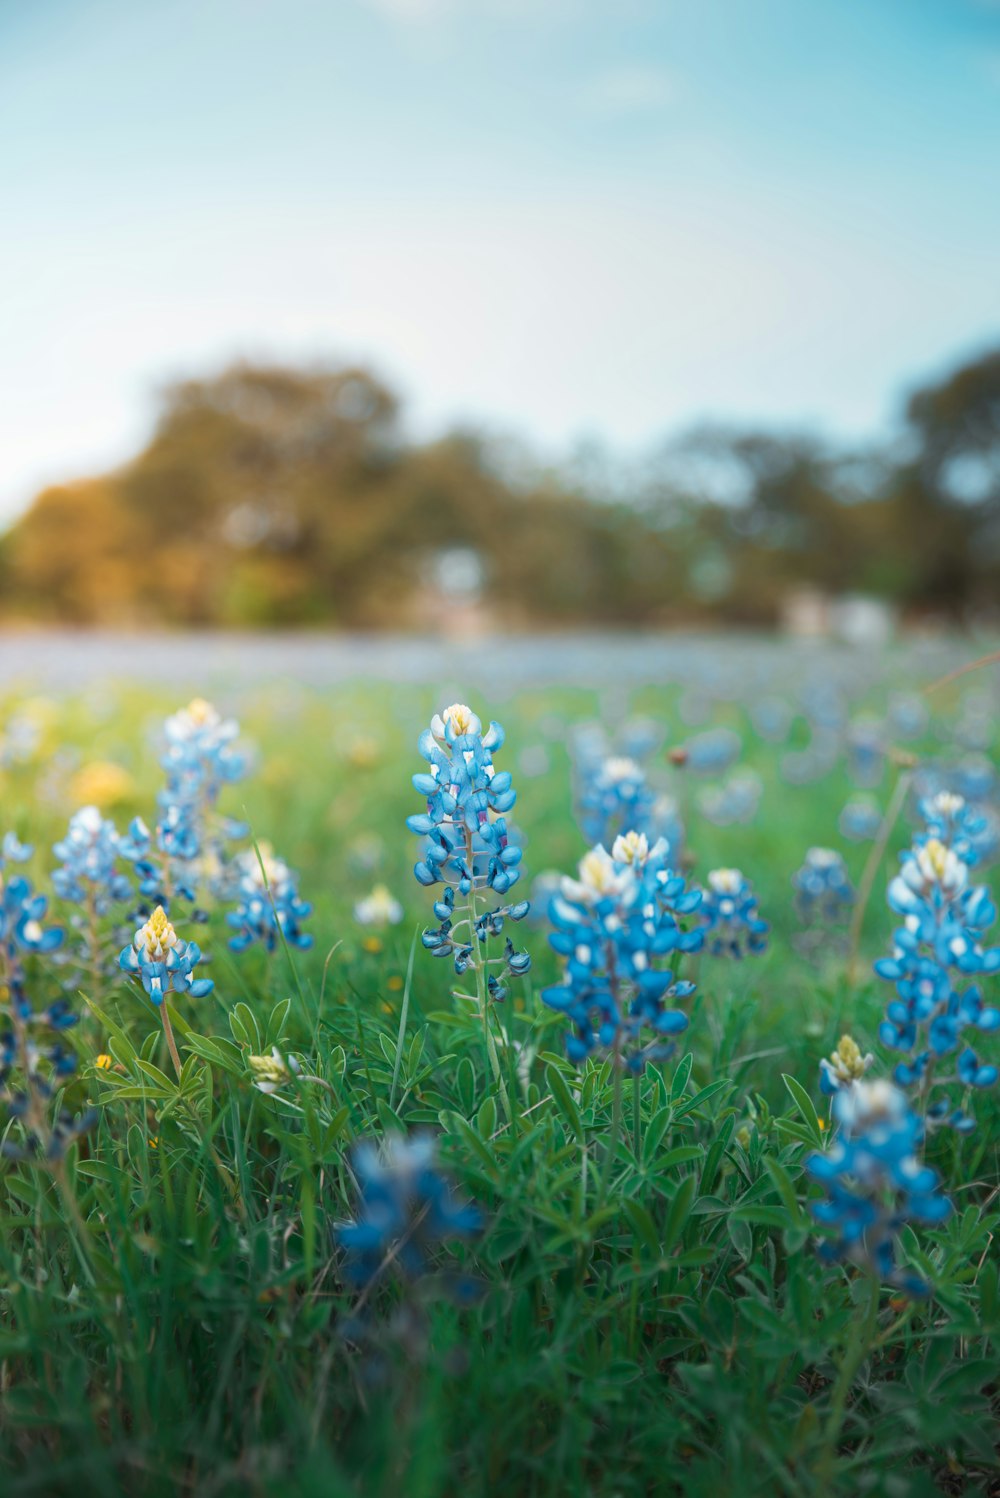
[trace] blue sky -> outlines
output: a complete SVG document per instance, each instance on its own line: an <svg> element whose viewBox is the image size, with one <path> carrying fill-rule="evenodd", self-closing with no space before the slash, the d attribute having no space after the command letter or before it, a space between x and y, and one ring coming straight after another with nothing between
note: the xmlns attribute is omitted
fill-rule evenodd
<svg viewBox="0 0 1000 1498"><path fill-rule="evenodd" d="M430 434L459 419L520 433L553 457L594 435L631 454L703 417L801 427L860 440L889 431L907 387L1000 336L1000 0L168 0L0 0L0 383L3 389L0 514L11 514L41 482L91 471L126 458L146 435L161 382L242 356L366 359L402 391L412 430Z"/></svg>

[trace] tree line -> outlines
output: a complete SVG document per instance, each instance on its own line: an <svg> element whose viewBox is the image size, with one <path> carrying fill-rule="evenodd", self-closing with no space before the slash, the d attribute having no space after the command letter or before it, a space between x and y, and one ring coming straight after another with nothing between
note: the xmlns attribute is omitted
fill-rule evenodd
<svg viewBox="0 0 1000 1498"><path fill-rule="evenodd" d="M114 625L400 628L461 624L473 611L502 626L662 626L710 622L772 626L790 593L807 586L834 595L857 591L883 598L905 613L961 621L995 612L1000 576L1000 350L980 356L910 396L902 434L882 450L844 451L810 437L703 427L625 470L597 454L551 470L533 464L511 445L461 430L429 443L407 439L396 397L371 371L355 367L301 369L241 364L167 389L152 437L142 452L115 472L46 488L0 540L0 610L8 620Z"/></svg>

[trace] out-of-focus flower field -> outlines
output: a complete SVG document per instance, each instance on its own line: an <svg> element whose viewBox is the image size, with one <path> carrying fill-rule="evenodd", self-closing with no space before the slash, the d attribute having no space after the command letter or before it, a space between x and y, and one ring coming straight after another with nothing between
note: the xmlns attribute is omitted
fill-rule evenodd
<svg viewBox="0 0 1000 1498"><path fill-rule="evenodd" d="M3 1005L0 1194L0 1469L9 1493L288 1494L987 1494L996 1481L997 1193L1000 932L990 890L1000 842L995 666L931 690L916 674L847 655L818 673L790 654L788 672L725 669L661 687L491 689L491 672L440 685L233 686L208 704L151 688L96 686L52 698L7 692L0 719Z"/></svg>

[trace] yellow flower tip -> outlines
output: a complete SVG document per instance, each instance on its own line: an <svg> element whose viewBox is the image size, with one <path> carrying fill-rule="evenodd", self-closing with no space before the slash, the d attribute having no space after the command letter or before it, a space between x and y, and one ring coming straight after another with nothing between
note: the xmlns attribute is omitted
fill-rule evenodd
<svg viewBox="0 0 1000 1498"><path fill-rule="evenodd" d="M744 1125L736 1132L736 1140L745 1151L748 1150L751 1142L751 1132L748 1126Z"/></svg>
<svg viewBox="0 0 1000 1498"><path fill-rule="evenodd" d="M159 1146L159 1137L154 1135L155 1136L149 1136L148 1141L148 1145L151 1150L156 1150Z"/></svg>
<svg viewBox="0 0 1000 1498"><path fill-rule="evenodd" d="M630 831L617 837L612 848L612 856L615 861L628 864L643 865L647 860L649 853L649 843L645 834Z"/></svg>
<svg viewBox="0 0 1000 1498"><path fill-rule="evenodd" d="M444 723L452 726L456 735L462 735L469 732L474 716L471 709L467 704L455 703L445 708L441 716Z"/></svg>
<svg viewBox="0 0 1000 1498"><path fill-rule="evenodd" d="M186 710L189 717L193 724L200 727L214 720L217 716L216 710L212 704L202 697L196 697L191 700Z"/></svg>
<svg viewBox="0 0 1000 1498"><path fill-rule="evenodd" d="M821 1132L825 1131L828 1126L827 1121L823 1118L819 1116L818 1120L818 1125Z"/></svg>
<svg viewBox="0 0 1000 1498"><path fill-rule="evenodd" d="M248 1055L247 1060L247 1065L256 1082L264 1082L274 1084L279 1084L288 1080L290 1076L289 1068L280 1054L275 1051L268 1055Z"/></svg>
<svg viewBox="0 0 1000 1498"><path fill-rule="evenodd" d="M162 906L158 905L146 923L135 933L134 944L136 950L144 950L152 960L161 960L178 942L177 934Z"/></svg>
<svg viewBox="0 0 1000 1498"><path fill-rule="evenodd" d="M95 1065L98 1070L106 1071L111 1069L113 1064L113 1059L108 1053L101 1053L96 1058Z"/></svg>

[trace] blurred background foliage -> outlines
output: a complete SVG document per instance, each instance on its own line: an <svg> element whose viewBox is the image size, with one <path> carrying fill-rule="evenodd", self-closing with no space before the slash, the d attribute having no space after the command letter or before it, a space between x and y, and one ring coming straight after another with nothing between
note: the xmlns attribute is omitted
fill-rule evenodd
<svg viewBox="0 0 1000 1498"><path fill-rule="evenodd" d="M544 468L511 443L460 430L433 442L407 439L396 395L363 367L290 369L243 364L168 388L150 445L114 473L45 489L0 541L0 608L8 620L120 626L340 627L416 629L590 626L654 627L715 622L767 627L780 623L797 590L828 598L860 593L885 600L907 616L952 623L991 618L1000 582L1000 349L978 358L910 397L902 436L884 450L842 451L816 438L704 426L627 468L594 449L561 468Z"/></svg>

